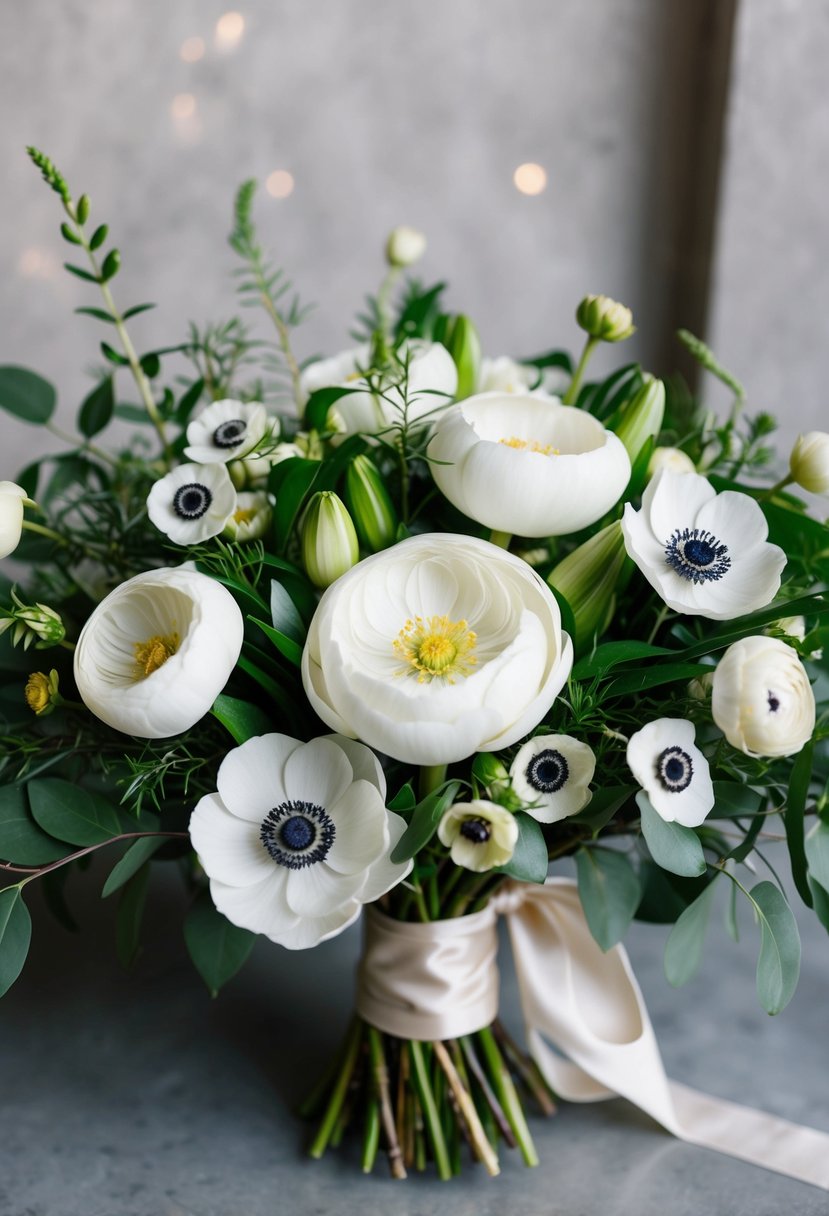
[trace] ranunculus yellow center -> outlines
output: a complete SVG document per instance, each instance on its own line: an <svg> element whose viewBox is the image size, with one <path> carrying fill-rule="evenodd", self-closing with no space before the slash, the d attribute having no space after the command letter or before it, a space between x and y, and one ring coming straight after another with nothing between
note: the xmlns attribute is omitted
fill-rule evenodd
<svg viewBox="0 0 829 1216"><path fill-rule="evenodd" d="M146 678L161 667L177 651L179 643L178 633L174 633L166 636L156 635L144 642L135 643L134 649L136 664L138 668L138 679Z"/></svg>
<svg viewBox="0 0 829 1216"><path fill-rule="evenodd" d="M256 508L238 508L234 513L232 518L236 524L242 524L251 522L254 518L256 514Z"/></svg>
<svg viewBox="0 0 829 1216"><path fill-rule="evenodd" d="M434 616L423 618L418 616L407 621L392 645L397 654L405 660L406 666L401 669L400 674L416 674L419 683L427 683L439 677L452 685L457 675L468 676L477 662L474 652L478 635L469 628L467 620L452 621L446 616Z"/></svg>
<svg viewBox="0 0 829 1216"><path fill-rule="evenodd" d="M514 436L508 438L502 437L499 441L499 443L517 450L526 451L547 456L554 455L559 455L560 451L551 444L543 444L535 440L527 440Z"/></svg>

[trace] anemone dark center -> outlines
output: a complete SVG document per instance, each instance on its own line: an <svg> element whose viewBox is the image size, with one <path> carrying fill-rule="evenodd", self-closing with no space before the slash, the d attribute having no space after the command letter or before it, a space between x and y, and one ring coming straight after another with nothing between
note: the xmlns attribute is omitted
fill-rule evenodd
<svg viewBox="0 0 829 1216"><path fill-rule="evenodd" d="M776 713L780 707L780 701L779 699L772 690L768 690L767 697L767 701L769 708L772 713Z"/></svg>
<svg viewBox="0 0 829 1216"><path fill-rule="evenodd" d="M657 757L655 767L657 777L664 789L669 792L681 792L690 785L693 775L693 764L689 754L677 746L664 749Z"/></svg>
<svg viewBox="0 0 829 1216"><path fill-rule="evenodd" d="M560 751L553 749L545 749L533 757L526 768L525 775L529 785L534 789L545 794L554 793L563 788L570 775L568 762Z"/></svg>
<svg viewBox="0 0 829 1216"><path fill-rule="evenodd" d="M214 498L208 486L196 482L185 484L177 489L173 498L173 510L180 517L186 520L195 520L200 518L208 511Z"/></svg>
<svg viewBox="0 0 829 1216"><path fill-rule="evenodd" d="M270 811L262 823L260 831L260 841L274 861L291 869L301 869L323 860L327 856L335 837L335 825L322 807L307 802L294 800L283 803Z"/></svg>
<svg viewBox="0 0 829 1216"><path fill-rule="evenodd" d="M481 818L471 817L463 820L460 827L460 834L474 843L479 844L485 843L490 839L492 831L491 825L488 821Z"/></svg>
<svg viewBox="0 0 829 1216"><path fill-rule="evenodd" d="M231 419L220 424L213 433L213 442L214 446L225 449L236 447L241 443L245 436L247 425L243 419Z"/></svg>
<svg viewBox="0 0 829 1216"><path fill-rule="evenodd" d="M728 555L728 546L720 542L715 535L705 530L684 528L675 530L665 547L665 562L680 576L696 584L720 580L731 567L731 559Z"/></svg>

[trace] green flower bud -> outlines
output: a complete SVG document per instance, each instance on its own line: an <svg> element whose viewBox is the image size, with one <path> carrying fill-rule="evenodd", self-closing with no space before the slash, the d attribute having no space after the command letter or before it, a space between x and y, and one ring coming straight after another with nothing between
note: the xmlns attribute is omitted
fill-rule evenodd
<svg viewBox="0 0 829 1216"><path fill-rule="evenodd" d="M346 502L360 541L364 548L373 553L388 547L395 539L398 522L396 513L377 466L366 454L357 455L346 471L345 488Z"/></svg>
<svg viewBox="0 0 829 1216"><path fill-rule="evenodd" d="M661 430L665 411L665 387L663 381L648 376L643 386L624 407L617 422L610 425L624 445L633 465L648 439L657 437Z"/></svg>
<svg viewBox="0 0 829 1216"><path fill-rule="evenodd" d="M460 401L474 394L479 381L481 362L481 347L478 333L472 321L466 315L460 314L449 321L442 340L452 356L457 369L458 381L455 399Z"/></svg>
<svg viewBox="0 0 829 1216"><path fill-rule="evenodd" d="M577 323L592 338L603 341L614 342L625 340L635 332L631 309L604 295L587 295L580 303L576 312Z"/></svg>
<svg viewBox="0 0 829 1216"><path fill-rule="evenodd" d="M313 496L303 518L301 542L303 564L310 579L315 586L324 589L355 565L359 559L358 538L352 521L341 499L333 491L320 491Z"/></svg>
<svg viewBox="0 0 829 1216"><path fill-rule="evenodd" d="M814 494L829 494L829 433L814 431L798 436L790 457L790 470L792 479L804 489Z"/></svg>
<svg viewBox="0 0 829 1216"><path fill-rule="evenodd" d="M25 651L35 642L36 649L44 649L61 643L65 637L65 628L59 614L51 608L41 603L27 605L12 589L11 596L14 607L0 611L0 635L11 629L12 646L16 646L22 641Z"/></svg>
<svg viewBox="0 0 829 1216"><path fill-rule="evenodd" d="M620 522L616 521L603 529L581 545L561 561L548 576L548 583L563 595L573 612L575 628L574 646L582 652L590 646L595 636L601 634L610 622L615 605L615 590L626 560L626 551Z"/></svg>
<svg viewBox="0 0 829 1216"><path fill-rule="evenodd" d="M426 238L422 233L408 226L399 226L390 233L386 246L386 258L389 265L398 268L408 267L421 259L426 249Z"/></svg>

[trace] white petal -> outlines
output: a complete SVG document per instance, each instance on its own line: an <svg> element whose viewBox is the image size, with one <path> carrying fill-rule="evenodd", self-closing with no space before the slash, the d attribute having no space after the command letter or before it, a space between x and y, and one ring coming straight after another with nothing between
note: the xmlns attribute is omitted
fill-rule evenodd
<svg viewBox="0 0 829 1216"><path fill-rule="evenodd" d="M301 918L327 915L334 912L346 902L357 895L364 882L364 876L360 874L342 875L331 870L325 862L319 862L297 869L289 869L285 896L291 911Z"/></svg>
<svg viewBox="0 0 829 1216"><path fill-rule="evenodd" d="M669 470L662 470L649 484L643 496L643 509L655 538L666 544L676 529L693 528L696 524L698 513L715 497L716 492L706 478L694 473L677 474Z"/></svg>
<svg viewBox="0 0 829 1216"><path fill-rule="evenodd" d="M208 877L234 887L250 886L272 877L275 864L259 839L259 825L238 818L228 812L218 794L209 794L202 797L191 816L189 830L193 846Z"/></svg>
<svg viewBox="0 0 829 1216"><path fill-rule="evenodd" d="M366 781L371 783L379 792L381 799L385 802L387 789L385 775L381 765L375 753L367 746L345 736L337 734L323 737L335 743L345 754L351 764L355 781Z"/></svg>
<svg viewBox="0 0 829 1216"><path fill-rule="evenodd" d="M353 771L345 751L325 737L312 740L293 751L284 767L284 783L288 799L302 800L326 809L336 803L352 783Z"/></svg>
<svg viewBox="0 0 829 1216"><path fill-rule="evenodd" d="M407 828L406 821L400 816L392 812L387 812L388 826L388 842L386 852L372 865L360 894L360 900L364 903L373 902L395 886L409 874L413 867L413 860L397 864L390 862L391 854Z"/></svg>
<svg viewBox="0 0 829 1216"><path fill-rule="evenodd" d="M327 864L338 873L347 875L365 871L376 858L382 853L386 838L386 810L383 800L374 786L365 781L357 781L347 789L343 796L327 808L335 827L335 837L326 859Z"/></svg>
<svg viewBox="0 0 829 1216"><path fill-rule="evenodd" d="M286 761L302 745L299 741L282 734L274 733L252 738L228 753L220 766L217 777L218 790L224 804L231 813L241 818L260 824L270 811L296 795L287 794L284 773Z"/></svg>
<svg viewBox="0 0 829 1216"><path fill-rule="evenodd" d="M234 924L256 933L260 933L276 941L296 927L297 919L288 906L286 899L287 871L285 867L276 865L269 877L254 885L243 887L230 886L217 880L210 880L211 895L216 908Z"/></svg>
<svg viewBox="0 0 829 1216"><path fill-rule="evenodd" d="M326 915L297 919L291 928L279 939L279 944L288 949L295 950L311 948L340 934L358 919L362 910L362 905L358 899L345 901L339 908Z"/></svg>

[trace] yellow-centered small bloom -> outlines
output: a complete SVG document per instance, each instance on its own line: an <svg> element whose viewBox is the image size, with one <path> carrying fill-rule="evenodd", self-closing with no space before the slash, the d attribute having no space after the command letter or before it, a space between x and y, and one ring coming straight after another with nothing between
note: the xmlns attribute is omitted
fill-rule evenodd
<svg viewBox="0 0 829 1216"><path fill-rule="evenodd" d="M38 716L45 716L52 712L60 702L59 688L59 678L57 673L53 668L48 675L42 672L32 672L28 678L25 688L25 697L28 707Z"/></svg>
<svg viewBox="0 0 829 1216"><path fill-rule="evenodd" d="M416 674L419 683L426 683L440 677L450 684L456 683L456 676L469 676L477 663L475 652L477 636L466 620L452 621L446 616L432 616L425 619L418 616L408 620L392 644L395 651L406 663L399 673L405 675Z"/></svg>
<svg viewBox="0 0 829 1216"><path fill-rule="evenodd" d="M452 861L457 865L475 872L482 873L508 862L513 854L518 837L518 824L513 814L495 803L480 798L466 803L455 804L446 811L438 827L438 835L442 844L449 848Z"/></svg>

